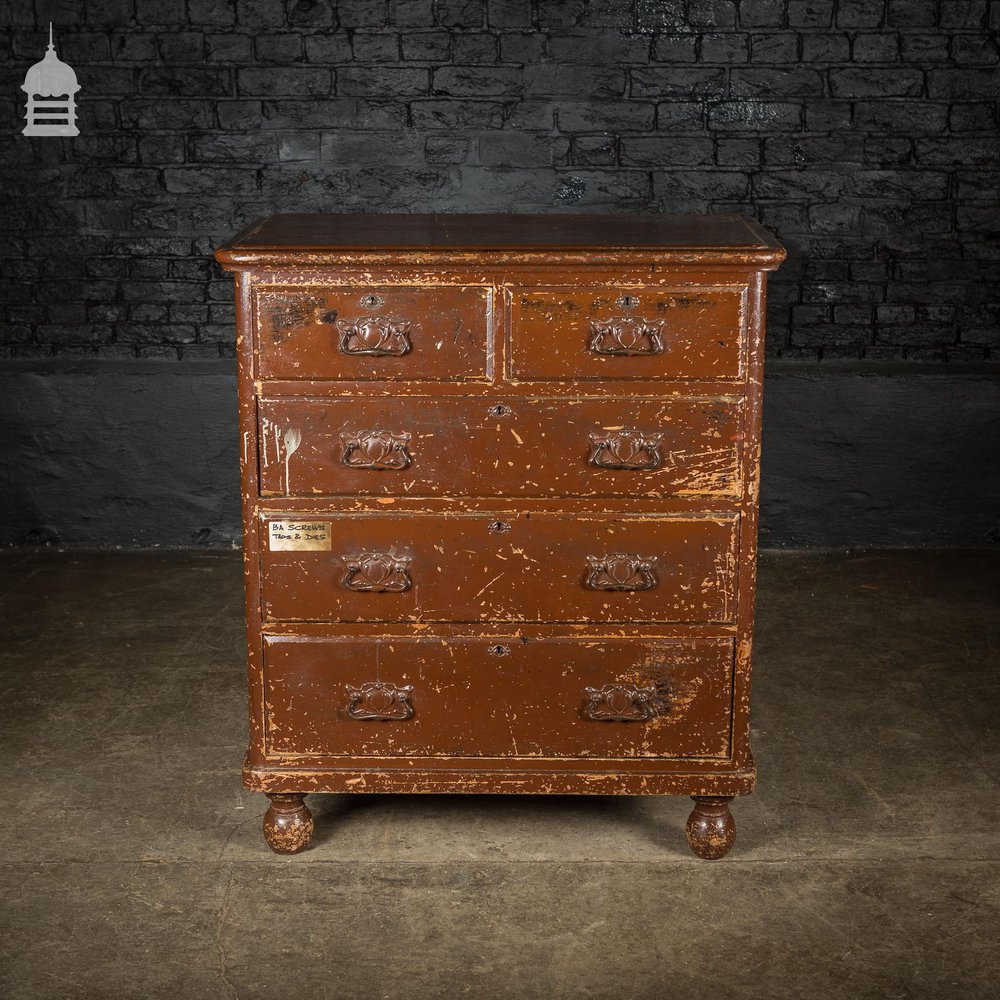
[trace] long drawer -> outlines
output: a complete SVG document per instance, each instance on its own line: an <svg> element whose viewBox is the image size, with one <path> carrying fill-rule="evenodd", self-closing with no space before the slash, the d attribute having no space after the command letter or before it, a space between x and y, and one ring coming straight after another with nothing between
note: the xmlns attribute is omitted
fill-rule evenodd
<svg viewBox="0 0 1000 1000"><path fill-rule="evenodd" d="M262 495L395 496L487 496L660 497L674 494L737 495L740 488L742 421L742 402L739 398L650 400L507 398L492 399L397 397L359 399L283 397L260 399L260 479Z"/></svg>
<svg viewBox="0 0 1000 1000"><path fill-rule="evenodd" d="M493 319L493 289L485 286L426 285L415 286L395 285L352 286L348 285L266 285L255 288L254 308L257 327L258 371L263 378L357 381L390 380L468 381L485 380L490 376L489 344Z"/></svg>
<svg viewBox="0 0 1000 1000"><path fill-rule="evenodd" d="M733 643L727 638L690 640L550 637L542 639L404 636L365 640L284 635L264 637L264 677L267 753L273 755L394 757L403 756L477 756L623 758L646 757L726 757L730 743Z"/></svg>
<svg viewBox="0 0 1000 1000"><path fill-rule="evenodd" d="M511 290L510 374L517 380L736 379L743 377L746 318L746 288L742 286L702 287L631 287L623 290L574 286Z"/></svg>
<svg viewBox="0 0 1000 1000"><path fill-rule="evenodd" d="M305 621L474 622L478 621L569 622L730 622L735 612L738 515L619 515L528 513L514 514L344 514L308 517L265 516L263 526L262 581L264 616L271 620Z"/></svg>

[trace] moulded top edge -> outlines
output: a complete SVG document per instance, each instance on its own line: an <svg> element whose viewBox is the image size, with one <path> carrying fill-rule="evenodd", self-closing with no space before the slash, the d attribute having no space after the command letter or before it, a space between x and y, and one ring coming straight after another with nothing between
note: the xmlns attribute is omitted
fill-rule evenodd
<svg viewBox="0 0 1000 1000"><path fill-rule="evenodd" d="M409 261L503 262L530 261L661 261L675 263L717 263L741 266L778 266L786 251L752 219L734 215L676 216L560 215L287 214L259 220L219 248L215 256L222 264L237 268L282 264L330 264L403 258Z"/></svg>
<svg viewBox="0 0 1000 1000"><path fill-rule="evenodd" d="M244 249L223 247L215 253L216 260L227 270L249 270L288 267L355 267L376 265L489 266L529 265L625 265L716 266L738 270L775 270L786 257L785 249L709 248L694 250L650 248L596 248L592 250L552 247L535 250L433 250L412 248L291 250L279 248Z"/></svg>

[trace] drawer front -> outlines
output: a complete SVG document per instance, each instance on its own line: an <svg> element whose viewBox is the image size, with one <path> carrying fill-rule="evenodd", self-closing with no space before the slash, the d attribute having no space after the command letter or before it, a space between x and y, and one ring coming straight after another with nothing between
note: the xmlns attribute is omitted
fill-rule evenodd
<svg viewBox="0 0 1000 1000"><path fill-rule="evenodd" d="M489 350L493 310L493 290L483 286L260 286L254 292L259 374L262 378L364 381L383 380L475 381L490 378Z"/></svg>
<svg viewBox="0 0 1000 1000"><path fill-rule="evenodd" d="M730 639L673 640L667 639L479 638L389 637L369 640L266 636L264 658L268 754L344 756L476 756L616 758L645 757L725 757L729 753L733 645Z"/></svg>
<svg viewBox="0 0 1000 1000"><path fill-rule="evenodd" d="M393 496L488 496L661 497L673 494L739 495L742 401L735 399L616 400L486 399L427 398L327 399L285 398L260 400L260 487L263 495Z"/></svg>
<svg viewBox="0 0 1000 1000"><path fill-rule="evenodd" d="M746 317L746 287L632 288L625 290L566 288L516 289L511 290L511 376L518 380L735 379L742 378Z"/></svg>
<svg viewBox="0 0 1000 1000"><path fill-rule="evenodd" d="M337 515L300 520L264 518L263 589L265 616L270 620L451 622L502 621L541 622L730 622L735 612L737 516L543 514L522 512L516 515L459 514L445 515Z"/></svg>

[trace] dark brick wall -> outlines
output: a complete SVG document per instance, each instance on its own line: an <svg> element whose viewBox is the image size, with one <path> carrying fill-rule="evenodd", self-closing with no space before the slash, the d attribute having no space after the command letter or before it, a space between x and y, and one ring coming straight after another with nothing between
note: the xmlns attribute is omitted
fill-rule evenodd
<svg viewBox="0 0 1000 1000"><path fill-rule="evenodd" d="M1000 356L997 283L997 115L999 3L994 0L671 0L532 2L528 0L34 0L5 0L0 6L0 120L5 136L2 166L2 357L217 358L232 353L231 285L209 260L214 244L256 216L286 210L741 212L754 215L786 241L792 257L773 283L768 313L771 356L979 361ZM29 65L43 54L48 19L55 21L59 53L76 68L81 84L78 139L22 138L21 78Z"/></svg>

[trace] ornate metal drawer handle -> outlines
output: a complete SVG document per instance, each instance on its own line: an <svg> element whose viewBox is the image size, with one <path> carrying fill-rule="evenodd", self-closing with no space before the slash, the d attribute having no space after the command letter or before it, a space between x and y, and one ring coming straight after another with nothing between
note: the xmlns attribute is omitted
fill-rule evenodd
<svg viewBox="0 0 1000 1000"><path fill-rule="evenodd" d="M621 316L611 318L605 321L591 320L590 325L590 337L589 348L594 353L607 356L647 356L661 354L664 350L663 332L664 321Z"/></svg>
<svg viewBox="0 0 1000 1000"><path fill-rule="evenodd" d="M381 430L370 431L346 432L341 434L344 450L342 461L344 465L351 468L381 470L404 470L412 463L408 447L411 435L405 432L396 434Z"/></svg>
<svg viewBox="0 0 1000 1000"><path fill-rule="evenodd" d="M625 470L653 470L661 465L662 459L659 447L663 434L645 434L630 430L625 431L590 435L591 453L589 457L589 464L602 468Z"/></svg>
<svg viewBox="0 0 1000 1000"><path fill-rule="evenodd" d="M588 557L589 570L584 585L590 589L602 591L643 591L655 589L659 582L653 567L657 557L643 557L635 554L615 553L607 555L602 558Z"/></svg>
<svg viewBox="0 0 1000 1000"><path fill-rule="evenodd" d="M411 348L409 333L412 324L409 320L393 319L371 316L364 316L351 323L340 323L340 337L339 346L342 353L353 356L387 356L400 357L410 352Z"/></svg>
<svg viewBox="0 0 1000 1000"><path fill-rule="evenodd" d="M647 721L656 714L655 705L656 693L654 687L635 687L619 684L608 684L600 688L588 687L584 688L587 699L583 712L584 717L596 721L631 722Z"/></svg>
<svg viewBox="0 0 1000 1000"><path fill-rule="evenodd" d="M411 718L415 712L409 698L413 689L412 685L400 686L386 682L366 682L357 688L346 684L349 701L347 708L348 715L355 720L388 720L399 721Z"/></svg>
<svg viewBox="0 0 1000 1000"><path fill-rule="evenodd" d="M396 557L387 553L363 552L357 556L343 558L347 571L343 581L343 587L356 592L399 593L407 591L411 585L409 566L411 559L407 557Z"/></svg>

